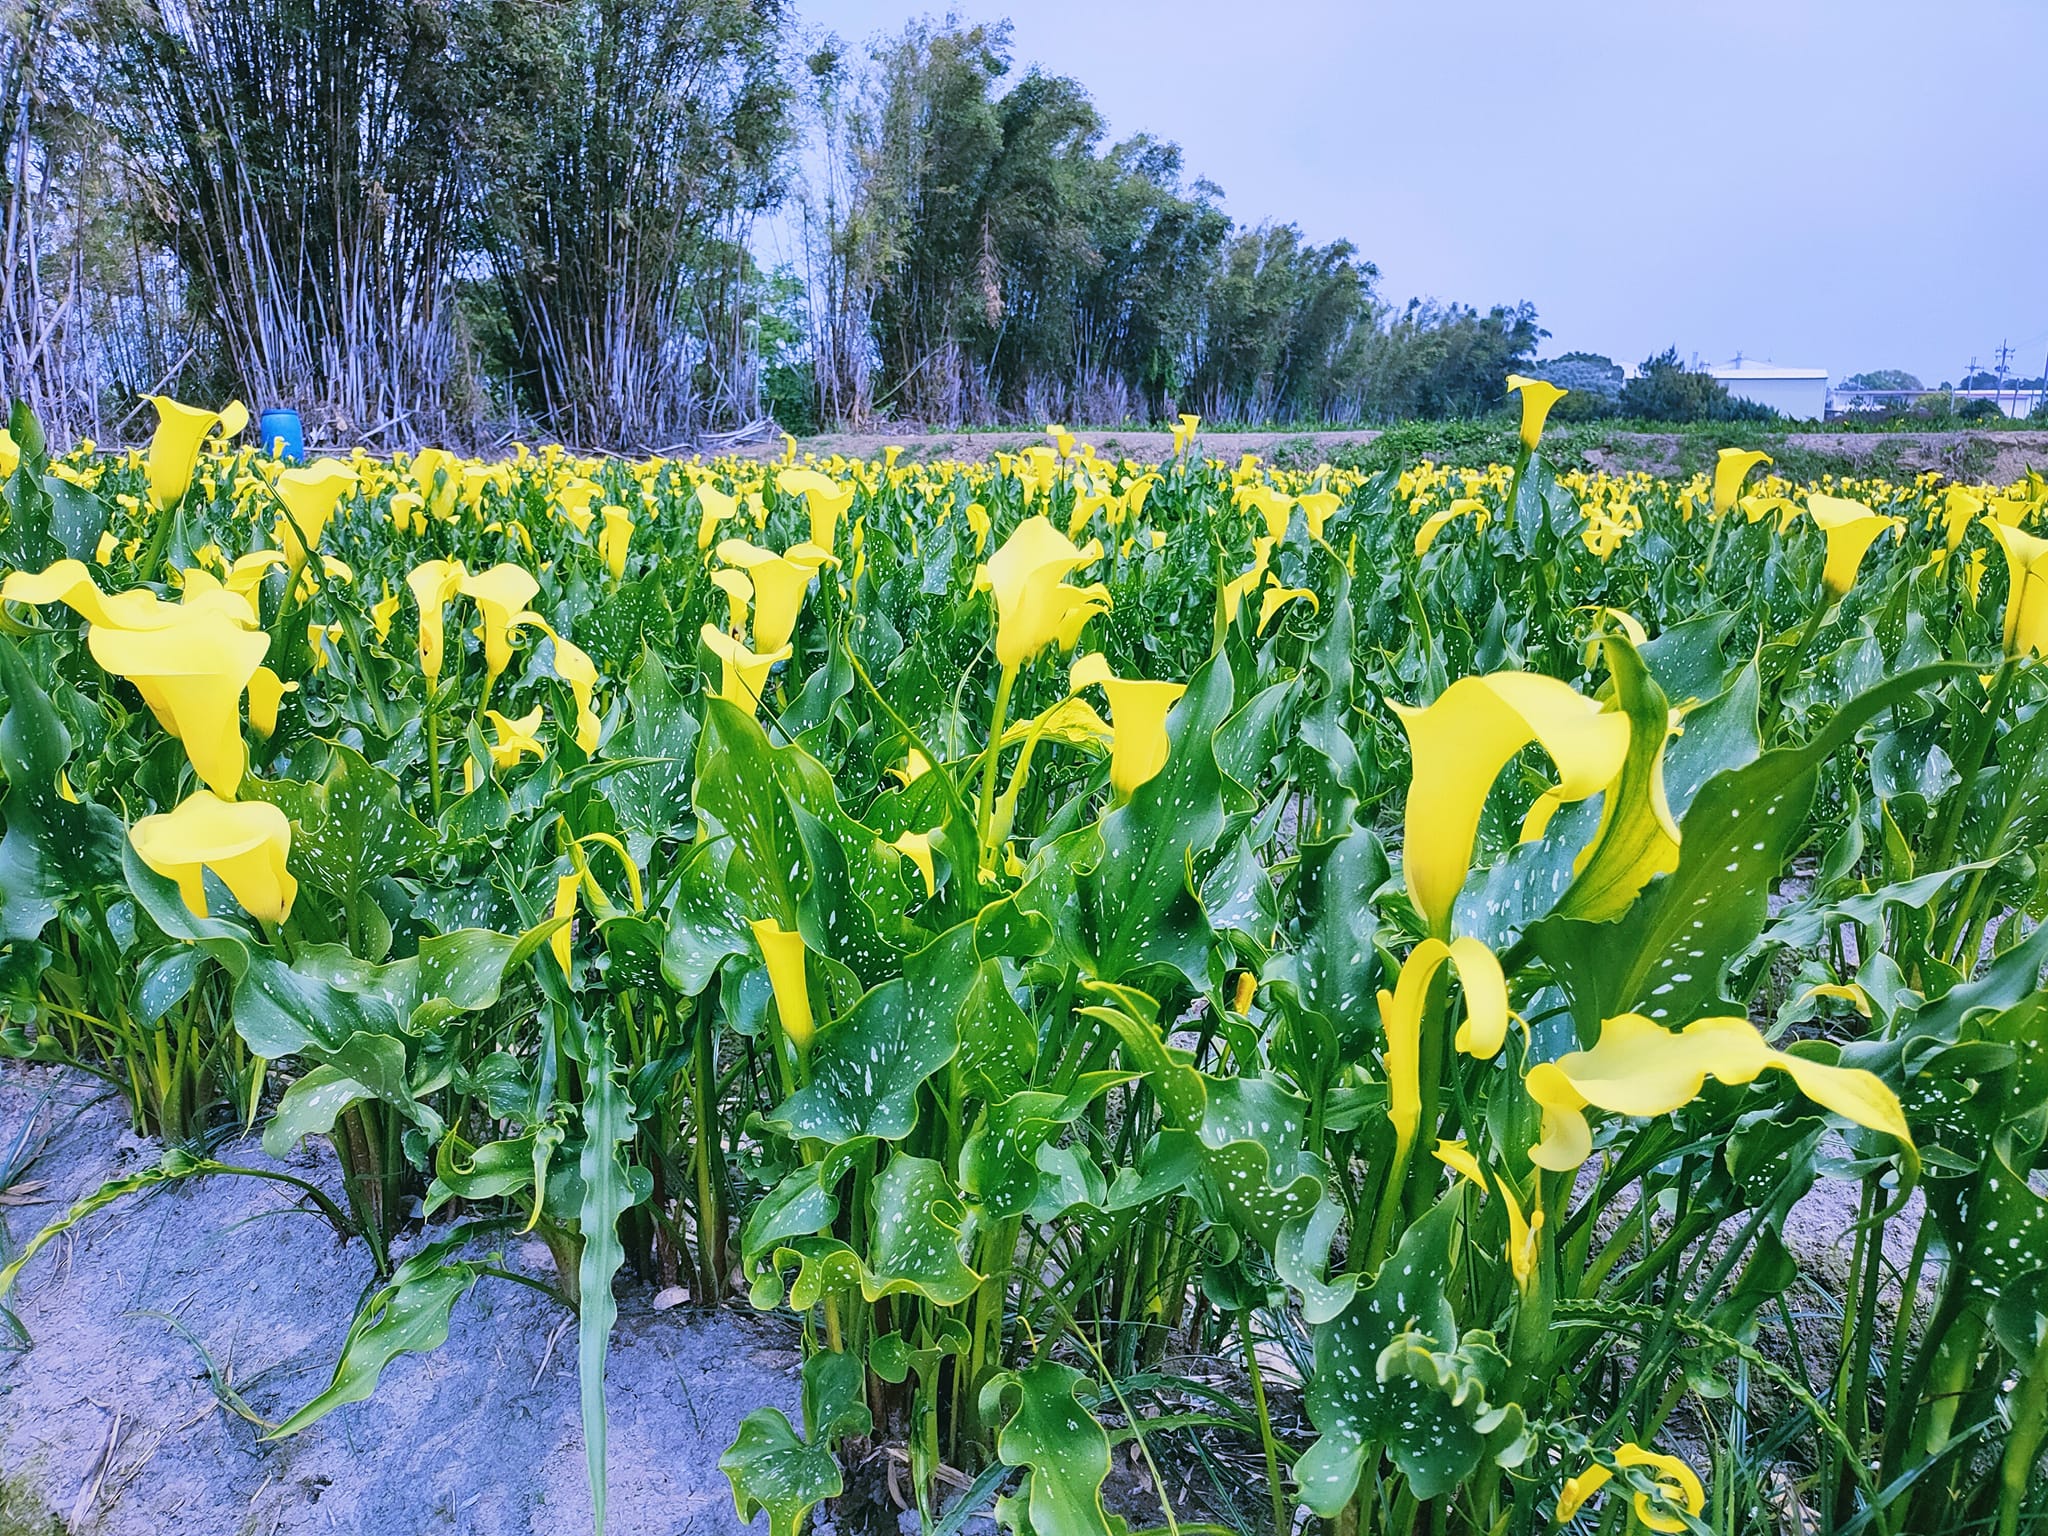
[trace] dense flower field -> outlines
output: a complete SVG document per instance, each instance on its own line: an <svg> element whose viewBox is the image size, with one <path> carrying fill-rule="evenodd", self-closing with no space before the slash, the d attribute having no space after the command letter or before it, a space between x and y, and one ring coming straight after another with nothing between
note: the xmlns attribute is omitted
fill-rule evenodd
<svg viewBox="0 0 2048 1536"><path fill-rule="evenodd" d="M1107 462L1066 435L987 463L586 460L550 448L480 464L437 451L286 466L238 443L247 418L164 402L147 452L49 456L24 412L0 447L8 511L0 530L0 1051L102 1073L167 1149L159 1169L99 1191L0 1269L0 1302L50 1236L124 1194L170 1179L249 1173L214 1159L224 1135L332 1142L347 1198L296 1185L380 1270L325 1389L268 1432L286 1436L371 1393L391 1359L438 1345L471 1287L521 1281L500 1255L516 1233L544 1238L578 1330L593 1497L603 1523L605 1353L622 1269L708 1305L791 1310L807 1342L803 1423L760 1410L722 1458L740 1510L794 1536L859 1446L894 1446L928 1530L986 1508L1039 1536L1121 1531L1101 1496L1111 1465L1234 1445L1264 1477L1254 1505L1157 1511L1166 1528L1292 1531L1305 1509L1341 1531L1995 1529L2048 1520L2036 1467L2048 1418L2047 960L2048 726L2048 485L1788 484L1743 452L1691 482L1563 471L1539 450L1549 386L1524 382L1524 449L1514 464L1365 475L1206 461L1191 417L1166 463ZM1859 1216L1834 1255L1800 1247L1796 1206L1820 1180L1846 1184Z"/></svg>

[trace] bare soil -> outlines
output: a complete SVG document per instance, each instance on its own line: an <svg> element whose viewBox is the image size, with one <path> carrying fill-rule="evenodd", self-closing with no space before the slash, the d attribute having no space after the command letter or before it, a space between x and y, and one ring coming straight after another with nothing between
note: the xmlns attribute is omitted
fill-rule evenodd
<svg viewBox="0 0 2048 1536"><path fill-rule="evenodd" d="M437 1352L395 1360L371 1400L343 1407L294 1438L274 1443L222 1402L225 1384L259 1417L277 1422L323 1387L372 1270L362 1243L339 1245L331 1228L270 1181L219 1176L181 1182L107 1208L35 1256L8 1300L34 1343L0 1357L0 1485L38 1497L55 1521L7 1527L124 1536L182 1532L251 1536L335 1532L561 1536L591 1527L578 1404L575 1324L566 1309L527 1287L486 1278L456 1307L449 1339ZM654 1311L646 1290L622 1288L607 1377L610 1412L609 1528L620 1536L709 1536L742 1530L717 1460L748 1410L769 1403L797 1418L799 1352L787 1327L734 1312ZM103 1087L77 1075L0 1063L0 1158L26 1127L44 1148L0 1203L8 1253L106 1179L154 1165L161 1148L127 1133L124 1110ZM323 1150L298 1153L285 1167L338 1195L336 1168ZM548 1276L546 1250L508 1237L507 1267ZM274 1166L252 1139L219 1151L224 1161Z"/></svg>

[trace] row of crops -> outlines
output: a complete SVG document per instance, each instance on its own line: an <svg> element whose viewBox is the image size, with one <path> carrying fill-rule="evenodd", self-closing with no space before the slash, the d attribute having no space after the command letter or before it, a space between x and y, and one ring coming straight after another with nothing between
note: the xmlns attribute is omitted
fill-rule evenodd
<svg viewBox="0 0 2048 1536"><path fill-rule="evenodd" d="M437 451L286 466L238 443L246 418L166 402L146 452L49 454L24 411L0 446L8 511L0 530L0 1051L99 1073L166 1149L160 1166L103 1189L11 1256L0 1302L49 1238L118 1198L198 1176L283 1179L377 1268L326 1388L266 1432L286 1437L365 1397L399 1355L435 1348L473 1287L541 1283L575 1311L593 1502L604 1521L606 1344L625 1277L801 1320L803 1413L755 1412L722 1458L740 1513L793 1536L871 1447L889 1447L927 1531L983 1510L1038 1536L1163 1529L1390 1531L2017 1530L2048 1520L2037 1464L2048 1419L2047 962L2048 724L2048 485L1786 484L1750 452L1691 482L1564 472L1539 450L1550 386L1523 382L1523 449L1511 466L1299 473L1205 459L1192 418L1161 465L1106 461L1065 434L993 462L584 460L552 448L482 464ZM1111 1462L1151 1470L1220 1453L1254 1494L1109 1512ZM230 1146L255 1129L273 1157L316 1137L340 1170L325 1187ZM1838 1243L1802 1243L1801 1202L1821 1180L1849 1192ZM546 1243L554 1273L520 1272L503 1255L523 1233Z"/></svg>

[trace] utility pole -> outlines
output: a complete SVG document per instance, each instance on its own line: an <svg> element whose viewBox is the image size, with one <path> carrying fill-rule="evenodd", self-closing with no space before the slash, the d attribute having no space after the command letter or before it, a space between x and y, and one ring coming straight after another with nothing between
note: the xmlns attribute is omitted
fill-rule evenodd
<svg viewBox="0 0 2048 1536"><path fill-rule="evenodd" d="M1995 354L1996 362L1994 371L1997 379L1995 402L2003 414L2003 390L2013 352L2011 347L2002 341Z"/></svg>

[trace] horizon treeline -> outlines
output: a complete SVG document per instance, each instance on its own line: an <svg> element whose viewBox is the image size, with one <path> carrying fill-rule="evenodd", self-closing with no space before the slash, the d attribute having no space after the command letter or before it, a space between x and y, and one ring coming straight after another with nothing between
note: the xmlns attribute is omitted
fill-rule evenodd
<svg viewBox="0 0 2048 1536"><path fill-rule="evenodd" d="M1317 245L1292 224L1240 225L1171 141L1142 133L1113 143L1083 82L1016 66L1007 23L920 20L863 45L803 32L791 7L769 0L9 0L0 20L6 209L0 221L0 393L26 398L57 437L133 438L141 394L297 407L318 440L393 446L545 435L582 447L654 451L776 422L797 432L897 420L944 427L1068 419L1100 424L1156 422L1187 410L1231 421L1355 423L1478 414L1502 404L1502 380L1543 338L1533 306L1386 301L1375 266L1348 239ZM764 269L764 245L794 252Z"/></svg>

